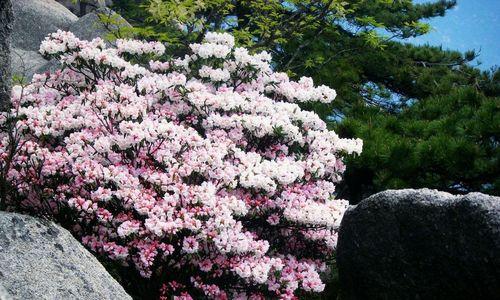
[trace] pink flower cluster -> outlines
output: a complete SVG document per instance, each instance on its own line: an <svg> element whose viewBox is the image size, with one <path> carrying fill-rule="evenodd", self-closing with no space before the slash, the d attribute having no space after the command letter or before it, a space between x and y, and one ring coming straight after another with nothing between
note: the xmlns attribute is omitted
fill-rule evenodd
<svg viewBox="0 0 500 300"><path fill-rule="evenodd" d="M7 178L24 197L22 206L47 211L57 217L70 211L69 223L74 234L90 249L113 260L135 267L143 277L162 281L163 286L159 292L163 297L178 296L180 300L204 296L217 299L258 299L271 298L294 299L298 293L318 293L325 288L320 276L328 271L327 264L335 248L338 226L348 202L334 198L335 185L344 170L342 154L361 152L362 141L341 139L315 114L301 109L295 102L315 101L328 102L335 98L335 91L325 86L315 87L309 77L293 82L285 74L272 72L268 53L249 54L246 49L234 48L234 38L228 34L208 33L204 43L191 45L192 53L182 58L161 60L165 47L158 43L122 40L117 42L119 49L107 48L102 40L80 41L72 33L60 31L51 35L42 43L40 51L43 55L61 60L63 68L53 74L36 75L29 86L14 88L12 113L1 120L18 117L14 133L1 135L0 156L6 157L14 144L16 148ZM143 64L135 56L155 56L161 59Z"/></svg>

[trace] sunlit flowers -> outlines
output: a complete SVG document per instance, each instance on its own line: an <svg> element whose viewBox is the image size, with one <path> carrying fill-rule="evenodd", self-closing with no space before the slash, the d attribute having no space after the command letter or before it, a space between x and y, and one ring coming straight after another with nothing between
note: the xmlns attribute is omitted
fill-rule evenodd
<svg viewBox="0 0 500 300"><path fill-rule="evenodd" d="M200 297L254 299L272 298L294 299L298 292L315 293L325 289L319 275L327 271L327 262L335 248L338 226L348 202L334 198L335 185L344 170L342 156L347 153L360 153L362 141L341 139L315 114L301 109L297 103L312 101L329 102L335 99L335 90L325 86L316 87L308 77L293 82L285 74L272 72L268 53L250 54L246 49L234 48L234 38L228 34L208 33L203 43L190 45L192 52L184 57L164 60L165 46L159 43L124 40L117 41L117 48L107 48L102 40L80 41L68 32L59 31L48 37L41 45L40 53L63 62L63 69L53 74L37 75L29 86L15 88L13 112L2 119L17 118L15 141L3 133L0 148L0 155L7 155L13 143L18 147L9 172L9 180L25 198L22 206L49 212L57 218L69 209L73 222L71 230L92 250L111 259L134 267L143 277L161 281L160 297L181 296L185 299Z"/></svg>

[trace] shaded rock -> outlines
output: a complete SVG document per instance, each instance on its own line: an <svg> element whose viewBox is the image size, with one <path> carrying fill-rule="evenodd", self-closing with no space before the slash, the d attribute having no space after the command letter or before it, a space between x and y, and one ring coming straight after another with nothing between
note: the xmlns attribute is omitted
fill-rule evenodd
<svg viewBox="0 0 500 300"><path fill-rule="evenodd" d="M132 26L122 17L110 9L106 8L100 8L80 18L77 22L73 23L69 29L72 32L79 38L85 40L91 40L98 37L102 38L105 40L116 31L123 30L123 28L132 28ZM111 22L107 21L111 20Z"/></svg>
<svg viewBox="0 0 500 300"><path fill-rule="evenodd" d="M27 50L38 51L41 42L48 34L56 31L59 29L64 30L68 30L72 23L76 22L78 18L62 5L53 0L13 0L14 19L14 28L12 36L12 46L19 49Z"/></svg>
<svg viewBox="0 0 500 300"><path fill-rule="evenodd" d="M14 299L114 299L131 299L124 290L106 271L96 258L91 254L66 230L52 223L44 221L28 216L11 213L0 212L0 283Z"/></svg>
<svg viewBox="0 0 500 300"><path fill-rule="evenodd" d="M86 14L91 12L96 9L112 5L113 4L113 0L75 0L55 0L67 8L77 16L82 16Z"/></svg>
<svg viewBox="0 0 500 300"><path fill-rule="evenodd" d="M11 81L10 83L11 73L11 60L10 51L11 35L13 24L13 15L12 6L10 1L0 1L0 112L7 108L10 101Z"/></svg>
<svg viewBox="0 0 500 300"><path fill-rule="evenodd" d="M37 51L25 50L18 48L13 48L11 53L12 61L12 74L23 77L27 79L32 78L35 73L39 74L48 71L53 71L61 65L56 61L49 61L42 57L42 55Z"/></svg>
<svg viewBox="0 0 500 300"><path fill-rule="evenodd" d="M500 198L477 193L472 193L465 196L456 196L446 193L424 189L422 190L390 190L371 196L346 212L340 228L337 255L340 282L344 299L500 299Z"/></svg>

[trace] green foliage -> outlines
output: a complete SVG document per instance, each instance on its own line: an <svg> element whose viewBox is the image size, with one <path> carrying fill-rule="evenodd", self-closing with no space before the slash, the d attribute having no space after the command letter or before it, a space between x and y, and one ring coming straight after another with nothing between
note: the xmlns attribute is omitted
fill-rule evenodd
<svg viewBox="0 0 500 300"><path fill-rule="evenodd" d="M330 120L330 126L345 137L354 136L364 139L365 147L362 156L349 159L344 187L339 190L339 196L348 198L356 202L374 192L389 188L430 187L455 192L480 191L500 195L500 179L498 167L498 138L500 131L498 120L498 101L500 94L500 74L495 70L484 73L469 64L478 56L472 51L462 53L429 46L417 46L404 43L404 39L428 33L432 28L422 20L444 15L457 2L444 0L415 5L412 0L354 0L350 1L332 0L285 1L273 0L236 1L224 0L116 0L114 8L135 26L135 34L145 39L158 39L168 43L171 54L183 54L190 42L200 41L206 31L229 31L236 37L237 43L254 51L267 50L273 54L275 69L287 72L291 77L310 76L319 84L326 84L335 88L339 96L331 105L315 104L305 108L315 111L326 120Z"/></svg>
<svg viewBox="0 0 500 300"><path fill-rule="evenodd" d="M98 14L99 24L93 24L97 28L103 25L109 33L103 38L106 40L112 42L117 39L124 38L130 38L134 37L135 33L135 29L128 26L127 21L118 14L111 11L107 11L106 13L102 13Z"/></svg>
<svg viewBox="0 0 500 300"><path fill-rule="evenodd" d="M416 188L427 187L458 193L470 191L478 191L494 194L500 194L500 154L498 133L500 126L500 97L488 97L470 87L452 90L449 94L427 98L411 106L396 114L364 109L359 110L339 124L337 129L345 135L361 136L367 140L364 151L359 158L351 159L346 176L347 185L353 195L367 189L371 192L389 188L394 189L412 187Z"/></svg>

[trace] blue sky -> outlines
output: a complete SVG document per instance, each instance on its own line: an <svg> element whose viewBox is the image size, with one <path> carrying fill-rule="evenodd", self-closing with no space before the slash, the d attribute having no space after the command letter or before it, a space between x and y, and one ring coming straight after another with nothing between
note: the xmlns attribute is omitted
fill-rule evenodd
<svg viewBox="0 0 500 300"><path fill-rule="evenodd" d="M458 50L463 52L474 49L481 52L478 61L482 63L481 69L488 69L496 65L500 67L500 0L458 0L457 6L453 9L448 11L444 17L439 17L432 19L428 22L433 28L429 34L409 40L413 43L420 44L441 45L446 49ZM415 0L416 3L433 2L432 0Z"/></svg>

